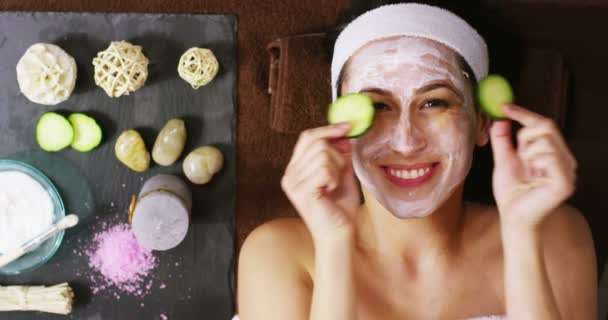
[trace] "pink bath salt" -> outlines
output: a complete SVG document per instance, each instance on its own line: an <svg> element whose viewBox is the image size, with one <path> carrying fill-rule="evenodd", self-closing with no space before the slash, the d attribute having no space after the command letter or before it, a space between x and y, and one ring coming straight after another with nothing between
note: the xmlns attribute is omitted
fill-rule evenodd
<svg viewBox="0 0 608 320"><path fill-rule="evenodd" d="M111 284L124 292L142 296L143 292L144 280L151 270L155 268L157 264L157 260L150 250L140 246L129 224L119 224L110 228L95 235L94 240L95 244L91 250L87 252L89 259L89 265L96 270L103 276L102 283L97 284L98 289L105 289Z"/></svg>

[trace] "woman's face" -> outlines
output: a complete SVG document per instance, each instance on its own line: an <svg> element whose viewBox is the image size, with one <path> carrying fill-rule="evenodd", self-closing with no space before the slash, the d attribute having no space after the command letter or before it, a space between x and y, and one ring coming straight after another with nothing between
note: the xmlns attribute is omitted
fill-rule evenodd
<svg viewBox="0 0 608 320"><path fill-rule="evenodd" d="M355 171L364 189L374 195L379 202L394 215L401 218L427 216L436 210L464 180L471 166L473 150L476 143L484 144L488 141L479 117L474 107L472 88L469 80L462 71L457 54L445 46L431 40L409 37L397 37L371 42L356 52L349 61L347 75L342 84L342 93L360 92L368 95L375 101L376 115L372 128L363 136L353 140L353 163Z"/></svg>

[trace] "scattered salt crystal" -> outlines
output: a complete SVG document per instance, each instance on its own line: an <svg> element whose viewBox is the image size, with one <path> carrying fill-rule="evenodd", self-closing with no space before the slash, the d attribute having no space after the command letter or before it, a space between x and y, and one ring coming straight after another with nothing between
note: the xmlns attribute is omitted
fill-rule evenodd
<svg viewBox="0 0 608 320"><path fill-rule="evenodd" d="M143 290L145 279L148 275L157 265L157 258L153 255L151 251L141 246L137 241L129 225L127 224L118 224L104 231L97 233L94 238L95 245L92 248L85 252L89 259L89 266L99 272L102 277L99 281L92 280L97 284L93 289L94 293L99 290L111 287L116 287L119 291L133 295L142 296L148 293L151 287L151 280L146 286L146 290ZM121 299L116 293L115 298ZM106 224L104 221L103 225L105 228Z"/></svg>
<svg viewBox="0 0 608 320"><path fill-rule="evenodd" d="M161 319L163 320L167 320L169 318L164 314L160 314Z"/></svg>
<svg viewBox="0 0 608 320"><path fill-rule="evenodd" d="M160 283L162 284L158 287L161 289L167 288L165 287L167 286L163 283Z"/></svg>
<svg viewBox="0 0 608 320"><path fill-rule="evenodd" d="M179 266L180 265L179 262L175 262L175 266Z"/></svg>

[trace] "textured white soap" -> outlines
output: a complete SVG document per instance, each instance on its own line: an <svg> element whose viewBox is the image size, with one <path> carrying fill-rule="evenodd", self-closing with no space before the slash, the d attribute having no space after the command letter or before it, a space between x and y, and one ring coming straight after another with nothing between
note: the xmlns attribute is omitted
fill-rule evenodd
<svg viewBox="0 0 608 320"><path fill-rule="evenodd" d="M5 252L11 249L19 246L28 240L47 229L53 222L53 203L48 193L41 184L28 175L21 172L13 171L4 171L0 173L0 253Z"/></svg>

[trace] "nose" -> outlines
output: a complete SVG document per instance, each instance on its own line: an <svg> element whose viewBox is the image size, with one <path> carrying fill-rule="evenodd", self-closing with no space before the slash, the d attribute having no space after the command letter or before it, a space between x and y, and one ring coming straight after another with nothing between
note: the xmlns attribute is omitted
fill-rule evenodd
<svg viewBox="0 0 608 320"><path fill-rule="evenodd" d="M397 124L391 137L390 145L393 150L407 156L421 151L426 148L427 142L422 130L415 124L410 121L410 119L400 119L398 124Z"/></svg>

